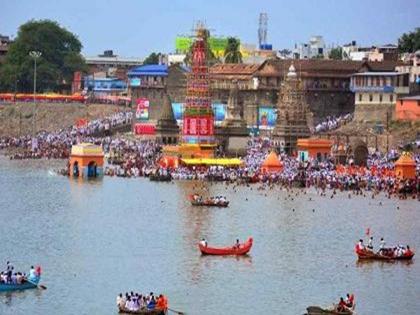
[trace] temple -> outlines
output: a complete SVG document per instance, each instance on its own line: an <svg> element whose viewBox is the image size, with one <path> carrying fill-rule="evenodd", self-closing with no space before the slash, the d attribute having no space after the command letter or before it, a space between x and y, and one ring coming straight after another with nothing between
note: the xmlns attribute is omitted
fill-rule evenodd
<svg viewBox="0 0 420 315"><path fill-rule="evenodd" d="M281 87L280 92L277 111L277 118L274 130L273 135L280 143L280 149L288 153L296 151L298 138L307 138L310 136L310 132L307 121L308 107L306 102L305 95L301 82L297 75L293 62L290 66L285 80Z"/></svg>

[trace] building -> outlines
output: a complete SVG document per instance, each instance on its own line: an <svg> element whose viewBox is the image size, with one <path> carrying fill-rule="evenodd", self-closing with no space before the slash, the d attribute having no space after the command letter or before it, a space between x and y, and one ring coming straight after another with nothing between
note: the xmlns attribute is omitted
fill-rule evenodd
<svg viewBox="0 0 420 315"><path fill-rule="evenodd" d="M306 139L298 139L297 143L298 153L298 157L300 161L304 162L308 160L308 158L315 159L319 161L328 159L331 154L332 143L333 144L332 140L327 139L313 138Z"/></svg>
<svg viewBox="0 0 420 315"><path fill-rule="evenodd" d="M328 56L328 52L329 52L326 47L324 40L322 36L316 35L318 36L312 36L309 41L308 43L304 43L297 45L295 45L295 50L294 48L293 53L294 59L308 59L321 57L322 58L327 58Z"/></svg>
<svg viewBox="0 0 420 315"><path fill-rule="evenodd" d="M404 73L407 72L409 73L410 94L420 94L420 50L414 53L408 54L404 57L403 63L396 66L396 71Z"/></svg>
<svg viewBox="0 0 420 315"><path fill-rule="evenodd" d="M133 67L141 65L143 61L141 58L133 57L121 57L114 54L112 50L107 50L103 52L105 53L95 56L85 56L85 60L88 67L88 74L93 75L93 74L101 72L106 74L106 77L115 77L123 80L127 80L127 72Z"/></svg>
<svg viewBox="0 0 420 315"><path fill-rule="evenodd" d="M127 73L129 84L129 93L131 96L133 104L137 99L142 98L147 99L150 105L149 108L149 119L152 122L156 122L159 117L159 113L161 109L162 100L167 92L167 94L173 103L183 103L185 100L186 79L190 70L184 66L179 64L167 65L164 64L160 65L145 65L136 67L132 69Z"/></svg>
<svg viewBox="0 0 420 315"><path fill-rule="evenodd" d="M356 41L353 40L351 43L346 44L342 46L342 56L343 60L351 60L350 57L351 53L357 52L359 48Z"/></svg>
<svg viewBox="0 0 420 315"><path fill-rule="evenodd" d="M69 162L69 168L70 176L75 177L90 178L103 177L104 155L103 151L101 147L90 143L82 143L80 144L72 146L71 151Z"/></svg>
<svg viewBox="0 0 420 315"><path fill-rule="evenodd" d="M298 138L307 138L310 136L310 132L307 119L308 115L308 107L306 103L305 90L292 62L285 79L282 83L280 90L277 111L278 112L275 127L273 133L274 138L280 142L280 149L290 154L296 151Z"/></svg>
<svg viewBox="0 0 420 315"><path fill-rule="evenodd" d="M9 47L12 42L12 41L9 36L5 36L0 34L0 64L4 62L6 55L9 49Z"/></svg>
<svg viewBox="0 0 420 315"><path fill-rule="evenodd" d="M397 120L420 121L420 95L415 95L417 96L411 96L399 98L396 102L395 109L395 117Z"/></svg>
<svg viewBox="0 0 420 315"><path fill-rule="evenodd" d="M382 46L362 47L357 47L356 45L352 48L350 50L348 55L350 60L357 61L372 61L370 62L394 61L398 60L398 46L391 44L387 44Z"/></svg>
<svg viewBox="0 0 420 315"><path fill-rule="evenodd" d="M84 81L84 85L85 91L90 92L94 92L95 96L102 95L121 95L127 93L127 82L116 77L108 77L103 73L98 73L95 75L91 75L85 76Z"/></svg>
<svg viewBox="0 0 420 315"><path fill-rule="evenodd" d="M355 94L355 113L354 120L357 122L386 122L395 117L395 105L398 98L408 94L409 92L409 73L387 72L377 72L368 71L354 74L351 79L351 89Z"/></svg>

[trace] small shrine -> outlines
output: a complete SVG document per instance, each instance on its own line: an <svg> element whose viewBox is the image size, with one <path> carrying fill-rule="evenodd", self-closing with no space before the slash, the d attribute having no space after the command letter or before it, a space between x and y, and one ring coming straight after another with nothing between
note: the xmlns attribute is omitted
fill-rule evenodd
<svg viewBox="0 0 420 315"><path fill-rule="evenodd" d="M311 138L299 139L298 138L297 143L298 156L300 161L304 162L309 159L307 158L316 159L320 161L326 159L331 153L332 141L328 139Z"/></svg>
<svg viewBox="0 0 420 315"><path fill-rule="evenodd" d="M172 103L168 94L164 93L162 108L155 128L156 135L156 139L159 143L168 144L176 144L178 141L179 132L179 128L175 119L172 107Z"/></svg>
<svg viewBox="0 0 420 315"><path fill-rule="evenodd" d="M222 122L221 129L225 150L228 154L233 155L246 155L247 140L248 134L246 121L243 118L241 114L241 107L239 103L238 82L234 81L230 90L227 106L227 112L225 120Z"/></svg>
<svg viewBox="0 0 420 315"><path fill-rule="evenodd" d="M399 159L395 162L395 173L396 177L403 179L415 179L416 177L416 163L409 153L407 152L403 152Z"/></svg>
<svg viewBox="0 0 420 315"><path fill-rule="evenodd" d="M279 161L278 156L273 150L267 157L261 166L261 171L264 173L269 172L267 173L274 172L279 172L283 170L283 164Z"/></svg>
<svg viewBox="0 0 420 315"><path fill-rule="evenodd" d="M69 174L71 177L94 178L101 177L103 176L104 156L104 152L100 146L89 143L83 143L72 146L71 151L69 162Z"/></svg>

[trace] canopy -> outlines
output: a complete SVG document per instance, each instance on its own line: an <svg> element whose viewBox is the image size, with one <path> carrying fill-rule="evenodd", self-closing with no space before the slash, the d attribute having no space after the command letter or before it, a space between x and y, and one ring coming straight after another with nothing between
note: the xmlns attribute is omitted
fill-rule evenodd
<svg viewBox="0 0 420 315"><path fill-rule="evenodd" d="M243 163L240 159L236 158L192 158L190 159L181 159L182 163L186 164L188 166L198 165L215 166L227 166L236 167L242 165Z"/></svg>
<svg viewBox="0 0 420 315"><path fill-rule="evenodd" d="M282 170L283 169L283 165L279 160L277 155L273 150L267 157L265 161L263 162L261 166L261 170L264 172L277 172Z"/></svg>

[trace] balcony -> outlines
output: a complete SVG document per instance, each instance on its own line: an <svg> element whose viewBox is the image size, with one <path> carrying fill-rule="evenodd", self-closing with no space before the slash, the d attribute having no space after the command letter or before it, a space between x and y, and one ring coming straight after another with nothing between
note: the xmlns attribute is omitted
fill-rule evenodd
<svg viewBox="0 0 420 315"><path fill-rule="evenodd" d="M359 86L352 85L351 84L350 89L352 92L370 92L375 93L373 92L386 93L394 93L395 88L392 86Z"/></svg>

